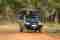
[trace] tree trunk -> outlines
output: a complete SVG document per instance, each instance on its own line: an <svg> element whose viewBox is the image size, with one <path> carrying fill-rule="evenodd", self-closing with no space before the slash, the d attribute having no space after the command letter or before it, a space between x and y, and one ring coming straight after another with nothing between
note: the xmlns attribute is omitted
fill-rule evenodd
<svg viewBox="0 0 60 40"><path fill-rule="evenodd" d="M59 13L57 13L58 23L60 23L60 8L57 8L57 12Z"/></svg>
<svg viewBox="0 0 60 40"><path fill-rule="evenodd" d="M41 11L42 15L43 20L42 18L43 22L47 22L47 13L48 15L47 11L48 13L47 7L48 9L48 5L46 4L48 4L48 0L42 0L41 8L42 12Z"/></svg>

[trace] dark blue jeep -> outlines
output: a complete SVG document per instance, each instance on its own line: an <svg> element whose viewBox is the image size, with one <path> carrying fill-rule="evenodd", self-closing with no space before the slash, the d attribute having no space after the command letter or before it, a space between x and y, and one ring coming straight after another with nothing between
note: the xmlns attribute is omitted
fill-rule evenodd
<svg viewBox="0 0 60 40"><path fill-rule="evenodd" d="M36 32L38 29L40 33L41 29L40 28L42 27L42 23L40 21L40 16L33 15L35 16L25 16L24 23L25 27L28 29L30 29L35 32Z"/></svg>
<svg viewBox="0 0 60 40"><path fill-rule="evenodd" d="M22 20L20 19L24 20L24 26L28 29L32 30L34 32L39 31L40 32L43 25L42 24L41 19L40 15L41 17L40 12L40 10L38 9L31 9L33 10L29 9L29 12L26 8L25 10L21 10L23 11L21 12L16 16L17 20ZM20 15L23 14L25 15ZM23 28L23 30L24 30L24 29Z"/></svg>

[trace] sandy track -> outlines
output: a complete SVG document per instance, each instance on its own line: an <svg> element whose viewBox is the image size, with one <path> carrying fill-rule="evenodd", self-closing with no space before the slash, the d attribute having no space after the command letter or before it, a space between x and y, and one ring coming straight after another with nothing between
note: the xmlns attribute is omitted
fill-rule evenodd
<svg viewBox="0 0 60 40"><path fill-rule="evenodd" d="M4 32L5 31L5 32L8 31L9 32L9 31L12 31L13 32L13 31L16 32L16 29L19 29L19 27L18 28L16 24L8 24L8 25L3 25L4 26L0 25L0 40L60 40L60 37L57 36L57 37L51 37L51 36L48 36L48 34L45 33L1 33L2 30ZM12 31L12 30L14 30ZM18 30L17 31L18 31Z"/></svg>
<svg viewBox="0 0 60 40"><path fill-rule="evenodd" d="M16 40L16 33L0 33L0 40Z"/></svg>
<svg viewBox="0 0 60 40"><path fill-rule="evenodd" d="M22 33L24 34L17 33L16 36L17 40L60 40L60 37L53 37L47 35L49 34L43 33Z"/></svg>
<svg viewBox="0 0 60 40"><path fill-rule="evenodd" d="M60 40L60 37L53 37L47 35L49 34L43 33L0 33L0 40Z"/></svg>

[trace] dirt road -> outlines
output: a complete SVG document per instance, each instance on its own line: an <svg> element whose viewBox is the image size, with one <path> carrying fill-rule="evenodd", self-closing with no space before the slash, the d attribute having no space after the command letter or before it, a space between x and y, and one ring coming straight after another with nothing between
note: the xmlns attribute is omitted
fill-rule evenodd
<svg viewBox="0 0 60 40"><path fill-rule="evenodd" d="M49 34L43 33L0 33L0 40L60 40L60 37L53 37L47 35Z"/></svg>
<svg viewBox="0 0 60 40"><path fill-rule="evenodd" d="M18 28L16 24L8 24L8 25L3 25L4 26L0 25L0 40L60 40L60 37L56 36L54 37L55 36L51 37L51 36L48 36L48 34L45 33L1 33L2 30L4 32L4 31L6 32L7 31L9 32L9 31L12 31L12 32L14 31L15 32L16 31L16 29L19 29L19 27ZM12 31L12 30L14 30ZM17 30L17 31L19 31ZM12 26L11 25L12 25Z"/></svg>
<svg viewBox="0 0 60 40"><path fill-rule="evenodd" d="M23 34L17 33L16 36L17 40L60 40L60 37L53 37L47 35L49 34L45 33L21 33Z"/></svg>

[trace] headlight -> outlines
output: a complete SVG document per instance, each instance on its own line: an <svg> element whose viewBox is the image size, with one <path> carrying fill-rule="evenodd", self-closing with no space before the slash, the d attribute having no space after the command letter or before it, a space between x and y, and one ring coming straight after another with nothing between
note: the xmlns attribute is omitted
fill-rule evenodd
<svg viewBox="0 0 60 40"><path fill-rule="evenodd" d="M39 22L38 25L42 25L43 24Z"/></svg>
<svg viewBox="0 0 60 40"><path fill-rule="evenodd" d="M28 25L31 24L27 22L26 24Z"/></svg>

